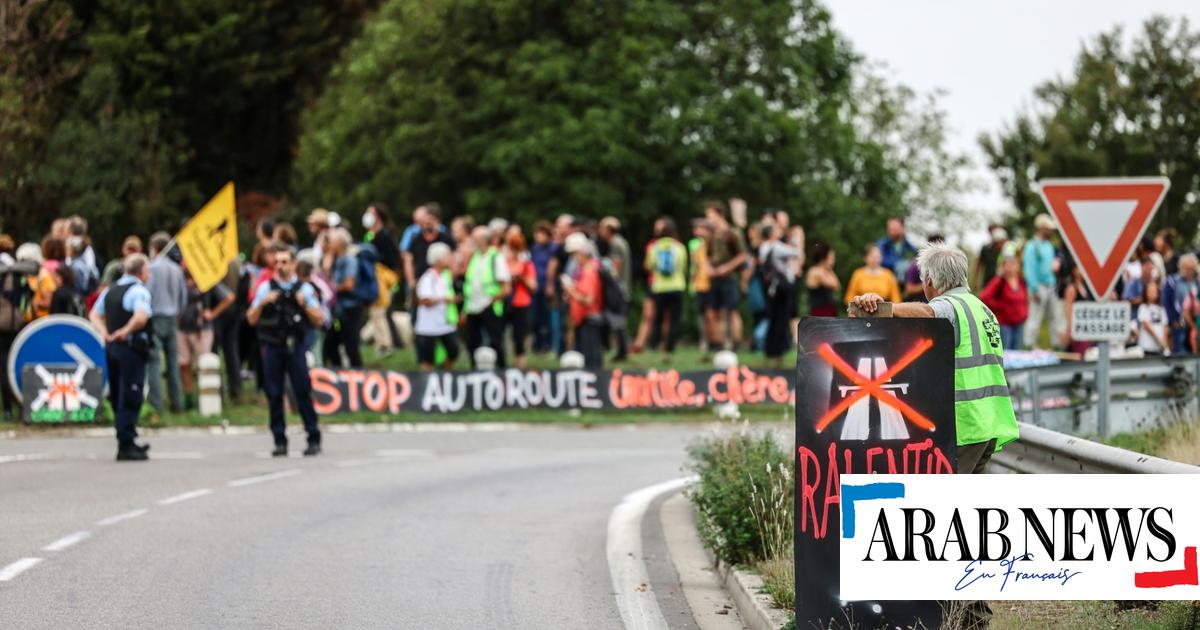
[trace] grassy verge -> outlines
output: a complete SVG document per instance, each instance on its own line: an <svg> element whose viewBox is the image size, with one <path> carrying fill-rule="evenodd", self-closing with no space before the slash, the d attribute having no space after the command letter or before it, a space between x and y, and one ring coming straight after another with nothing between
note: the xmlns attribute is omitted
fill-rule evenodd
<svg viewBox="0 0 1200 630"><path fill-rule="evenodd" d="M679 346L669 361L661 352L646 352L629 356L621 361L611 361L612 351L606 354L605 369L638 370L672 368L684 371L712 369L711 353L704 353L694 346ZM370 347L363 347L364 366L401 371L416 371L418 367L413 349L407 348L395 351L385 356L380 356ZM552 353L537 353L527 355L527 369L553 369L558 367L558 358ZM768 368L766 359L762 353L743 351L738 353L740 362L752 368ZM794 366L796 362L796 353L792 351L782 357L781 366ZM463 357L456 366L456 370L467 370L470 363Z"/></svg>
<svg viewBox="0 0 1200 630"><path fill-rule="evenodd" d="M992 603L994 615L990 628L994 630L1025 630L1029 628L1054 628L1064 630L1090 630L1098 628L1130 630L1182 630L1196 627L1196 611L1192 602L1180 601L1161 602L1156 608L1138 608L1126 610L1118 610L1115 602L1099 601L1012 601Z"/></svg>
<svg viewBox="0 0 1200 630"><path fill-rule="evenodd" d="M1105 443L1121 448L1180 462L1200 465L1200 422L1193 421L1176 423L1168 426L1157 427L1146 432L1119 434L1105 440Z"/></svg>
<svg viewBox="0 0 1200 630"><path fill-rule="evenodd" d="M726 429L697 441L689 449L691 469L699 475L699 481L688 493L697 510L699 531L702 541L719 558L725 562L750 568L763 577L765 590L780 608L790 611L794 609L795 592L793 550L794 533L793 490L791 479L793 459L768 432L742 428Z"/></svg>

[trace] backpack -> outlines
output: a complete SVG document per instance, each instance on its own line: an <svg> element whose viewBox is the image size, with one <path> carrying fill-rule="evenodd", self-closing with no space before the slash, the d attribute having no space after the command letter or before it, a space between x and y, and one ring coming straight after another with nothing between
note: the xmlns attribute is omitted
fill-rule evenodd
<svg viewBox="0 0 1200 630"><path fill-rule="evenodd" d="M24 327L32 295L32 291L26 280L27 276L35 276L39 271L38 263L30 261L25 261L6 266L0 266L0 333L15 333Z"/></svg>
<svg viewBox="0 0 1200 630"><path fill-rule="evenodd" d="M655 266L656 272L662 276L671 276L675 274L677 265L675 248L668 245L664 247L658 247L655 253Z"/></svg>
<svg viewBox="0 0 1200 630"><path fill-rule="evenodd" d="M354 297L360 305L368 306L375 302L379 295L379 284L375 266L378 261L378 254L373 245L363 243L359 248L357 255L357 270L353 292Z"/></svg>
<svg viewBox="0 0 1200 630"><path fill-rule="evenodd" d="M615 276L608 267L601 265L599 270L601 282L602 298L602 311L607 314L621 316L625 315L628 307L628 297L622 289Z"/></svg>

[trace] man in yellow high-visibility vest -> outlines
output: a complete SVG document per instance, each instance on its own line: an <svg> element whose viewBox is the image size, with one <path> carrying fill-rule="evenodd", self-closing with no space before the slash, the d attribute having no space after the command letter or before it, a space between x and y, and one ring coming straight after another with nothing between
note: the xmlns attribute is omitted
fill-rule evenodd
<svg viewBox="0 0 1200 630"><path fill-rule="evenodd" d="M957 440L957 473L981 473L994 452L1018 437L1018 428L1003 368L1003 354L998 325L993 314L968 288L968 263L966 255L956 247L943 243L933 243L921 248L916 261L928 303L899 303L893 305L893 317L942 317L952 322L956 343L954 358L955 409ZM875 312L884 298L872 292L854 297L853 302L868 312Z"/></svg>

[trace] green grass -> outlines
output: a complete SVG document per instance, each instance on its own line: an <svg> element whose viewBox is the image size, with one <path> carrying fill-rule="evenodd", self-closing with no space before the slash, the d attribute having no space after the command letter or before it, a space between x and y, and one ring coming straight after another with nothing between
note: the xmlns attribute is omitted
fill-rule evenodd
<svg viewBox="0 0 1200 630"><path fill-rule="evenodd" d="M1194 607L1195 602L1181 601L1169 601L1159 602L1156 608L1140 608L1118 611L1114 602L1106 601L1003 601L991 603L995 615L990 626L992 630L1025 630L1029 628L1053 628L1067 630L1091 630L1097 628L1129 630L1181 630L1195 627L1196 611Z"/></svg>

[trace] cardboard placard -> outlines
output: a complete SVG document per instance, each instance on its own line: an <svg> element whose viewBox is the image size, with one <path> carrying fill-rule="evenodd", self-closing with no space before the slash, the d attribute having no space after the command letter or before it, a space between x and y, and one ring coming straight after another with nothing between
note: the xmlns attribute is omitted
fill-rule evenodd
<svg viewBox="0 0 1200 630"><path fill-rule="evenodd" d="M30 364L25 366L22 374L24 409L24 420L28 423L87 423L99 421L102 415L100 410L103 403L103 376L100 369L79 365Z"/></svg>
<svg viewBox="0 0 1200 630"><path fill-rule="evenodd" d="M879 319L805 318L799 327L796 387L795 563L797 628L911 626L920 621L928 627L939 627L942 609L937 602L908 601L842 602L839 595L840 475L852 473L953 473L956 459L952 326L943 319Z"/></svg>

